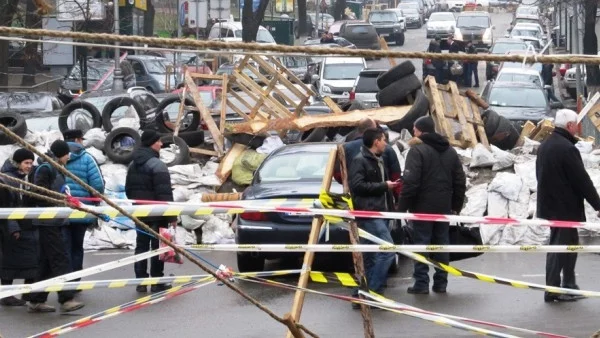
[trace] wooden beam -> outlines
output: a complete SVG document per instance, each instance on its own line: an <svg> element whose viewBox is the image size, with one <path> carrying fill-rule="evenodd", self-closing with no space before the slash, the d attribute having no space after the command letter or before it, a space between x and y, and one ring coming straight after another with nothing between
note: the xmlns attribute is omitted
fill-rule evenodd
<svg viewBox="0 0 600 338"><path fill-rule="evenodd" d="M307 93L308 95L312 96L316 96L317 94L308 86L298 78L295 74L290 71L275 58L272 56L268 56L272 63L279 67L287 74L293 79L297 80L297 84L301 86Z"/></svg>
<svg viewBox="0 0 600 338"><path fill-rule="evenodd" d="M463 101L457 86L455 82L449 82L450 88L450 92L460 125L461 123L462 130L462 140L466 142L469 146L473 146L477 143L477 139L473 127L468 124L465 117L466 104Z"/></svg>
<svg viewBox="0 0 600 338"><path fill-rule="evenodd" d="M381 48L383 50L389 50L389 49L388 45L384 37L379 37ZM396 61L393 57L389 57L388 59L391 66L392 67L396 66L397 65Z"/></svg>
<svg viewBox="0 0 600 338"><path fill-rule="evenodd" d="M219 156L219 155L216 151L212 150L205 149L199 148L189 148L189 152L194 153L205 155L214 156Z"/></svg>
<svg viewBox="0 0 600 338"><path fill-rule="evenodd" d="M282 76L279 80L295 95L299 98L301 98L307 94L304 94L293 85L290 81L283 77ZM258 63L261 67L265 68L268 72L272 74L277 73L277 72L274 68L261 58L253 55L252 57L254 61Z"/></svg>
<svg viewBox="0 0 600 338"><path fill-rule="evenodd" d="M266 121L259 121L255 120L241 123L231 124L227 129L234 133L246 133L255 134L270 131L279 131L284 129L305 131L317 127L327 127L356 126L362 118L369 117L375 121L384 124L395 122L403 118L411 108L413 106L396 106L394 107L385 107L366 110L357 110L341 114L329 114L307 115L297 118L273 119Z"/></svg>
<svg viewBox="0 0 600 338"><path fill-rule="evenodd" d="M191 77L197 79L195 78L210 80L221 80L222 82L224 75L206 74L194 72L190 72L190 75Z"/></svg>
<svg viewBox="0 0 600 338"><path fill-rule="evenodd" d="M226 115L227 107L226 103L227 99L227 93L228 79L227 75L224 75L223 78L221 94L221 101L220 122L220 128L221 136L223 137L226 121ZM223 138L223 142L224 144L224 140Z"/></svg>
<svg viewBox="0 0 600 338"><path fill-rule="evenodd" d="M233 70L238 82L243 82L247 87L260 93L262 96L258 98L255 107L259 106L263 106L262 103L263 102L274 112L281 117L289 117L293 116L289 109L283 105L269 94L268 91L264 90L257 84L247 75L236 70ZM274 84L277 82L271 82L270 84ZM250 117L253 118L252 114L251 112ZM260 98L264 98L262 102Z"/></svg>
<svg viewBox="0 0 600 338"><path fill-rule="evenodd" d="M478 133L480 143L482 143L487 149L491 149L490 146L481 116L479 112L479 106L477 103L470 99L469 101L470 101L472 108L473 117L476 122L477 126L477 135Z"/></svg>
<svg viewBox="0 0 600 338"><path fill-rule="evenodd" d="M180 105L179 103L179 108L174 131L174 136L178 136L178 135L180 128L182 117L183 119L185 105L185 101L187 90L187 86L184 86L182 91Z"/></svg>
<svg viewBox="0 0 600 338"><path fill-rule="evenodd" d="M216 174L223 184L225 182L231 173L235 161L248 147L242 144L235 143L229 150L219 164Z"/></svg>
<svg viewBox="0 0 600 338"><path fill-rule="evenodd" d="M445 110L442 103L442 99L438 89L437 84L434 77L428 76L426 79L427 85L430 91L430 100L433 104L435 108L433 116L439 129L438 129L441 134L447 137L450 141L454 140L453 132L446 120L445 113L444 115Z"/></svg>
<svg viewBox="0 0 600 338"><path fill-rule="evenodd" d="M330 97L326 96L323 99L323 101L331 110L334 114L343 114L344 112Z"/></svg>
<svg viewBox="0 0 600 338"><path fill-rule="evenodd" d="M322 183L321 190L330 191L334 170L335 164L337 157L337 149L333 148L330 152ZM308 251L304 254L303 268L300 274L298 285L299 288L306 288L310 274L311 269L314 258L314 252ZM295 294L291 312L290 314L293 321L297 322L300 318L305 296L305 290L297 289ZM312 223L308 241L308 244L317 244L319 235L323 222L323 218L319 217L314 217ZM292 337L292 332L288 331L287 337Z"/></svg>
<svg viewBox="0 0 600 338"><path fill-rule="evenodd" d="M201 114L202 118L207 126L215 142L217 154L218 152L220 157L224 151L224 145L222 140L222 136L217 125L216 124L207 108L205 106L201 98L196 85L189 73L185 73L185 81L195 103Z"/></svg>

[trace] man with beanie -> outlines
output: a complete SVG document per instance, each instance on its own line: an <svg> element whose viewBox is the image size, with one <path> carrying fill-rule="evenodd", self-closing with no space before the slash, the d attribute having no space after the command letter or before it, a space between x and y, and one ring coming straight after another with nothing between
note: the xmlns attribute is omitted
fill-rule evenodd
<svg viewBox="0 0 600 338"><path fill-rule="evenodd" d="M0 220L0 246L2 254L0 256L0 271L1 285L12 285L14 279L24 279L26 285L34 282L39 268L39 246L37 229L33 226L32 220ZM21 180L28 181L33 168L34 154L26 149L18 149L11 158L7 159L1 169L2 173ZM27 207L27 196L7 189L0 189L0 200L4 208L14 208ZM25 306L28 294L24 294L22 300L13 296L0 299L0 305L7 306ZM4 178L0 178L1 183L25 190L29 190L29 188L20 183Z"/></svg>
<svg viewBox="0 0 600 338"><path fill-rule="evenodd" d="M554 121L555 128L553 132L539 147L536 162L537 192L537 217L542 219L564 221L573 221L586 222L584 199L588 202L600 216L600 198L585 168L579 151L574 145L578 142L574 136L578 133L577 113L568 109L562 109L557 111ZM577 289L575 269L577 258L577 253L548 253L546 264L546 285L554 287ZM578 229L574 228L561 228L551 227L550 232L550 245L579 245ZM578 298L570 295L545 292L544 302L557 302L574 301Z"/></svg>
<svg viewBox="0 0 600 338"><path fill-rule="evenodd" d="M65 168L73 174L102 194L104 193L104 182L101 171L94 157L88 153L83 146L83 131L76 129L69 129L63 133L63 137L69 146L70 150L70 156ZM84 219L78 220L72 219L65 228L65 238L71 266L73 271L78 271L82 270L84 254L83 246L84 238L88 226L98 223L96 219ZM77 183L70 177L66 177L66 182L72 197L90 197L93 195L83 187ZM89 202L85 204L95 204Z"/></svg>
<svg viewBox="0 0 600 338"><path fill-rule="evenodd" d="M415 121L413 131L418 143L410 148L406 160L404 174L404 183L399 203L399 212L406 212L432 214L459 214L463 206L466 188L466 177L460 160L456 152L449 144L447 139L435 132L435 125L433 119L427 115ZM449 245L449 222L413 221L413 236L415 245ZM415 280L414 286L408 288L408 293L415 294L429 294L429 266L415 261L413 276ZM437 293L445 293L447 285L447 272L436 269L433 278L433 285L432 290ZM444 264L449 264L449 253L436 253L431 254L432 259ZM426 252L421 255L429 256Z"/></svg>
<svg viewBox="0 0 600 338"><path fill-rule="evenodd" d="M349 184L353 203L356 210L371 211L390 211L393 205L392 191L400 182L390 180L389 175L381 157L387 145L384 133L381 128L372 128L365 131L363 135L363 144L358 155L352 161L349 173ZM363 253L366 278L369 289L380 294L384 292L388 272L396 254L392 252L378 252L376 253ZM380 218L357 218L357 223L360 228L379 238L391 243L393 242L388 224L388 220ZM361 244L371 244L371 242L360 238ZM353 297L357 297L356 290ZM352 308L357 308L354 303Z"/></svg>
<svg viewBox="0 0 600 338"><path fill-rule="evenodd" d="M141 137L142 146L134 151L132 163L128 167L125 186L126 194L129 199L140 199L171 202L173 198L170 175L167 167L159 158L159 152L162 146L159 134L153 130L144 130ZM134 267L136 278L163 277L164 263L158 257L154 255L151 259L150 276L147 270L148 260L143 260L135 263ZM159 248L159 240L138 232L135 251L135 255ZM176 226L176 217L162 217L145 217L140 219L158 233L160 227L166 227L170 224ZM170 284L151 285L151 292L159 292L170 288ZM147 286L140 285L135 288L139 292L147 292Z"/></svg>
<svg viewBox="0 0 600 338"><path fill-rule="evenodd" d="M33 224L38 227L39 235L41 259L39 277L37 281L45 280L72 272L63 234L63 229L68 223L68 219L53 219L45 220L34 220ZM62 194L66 188L65 176L48 162L43 162L34 173L33 184ZM37 292L30 295L28 308L29 312L55 312L55 307L46 304L49 292ZM49 155L62 166L66 164L69 158L70 149L67 143L61 140L56 140L51 145ZM58 291L58 300L61 305L61 312L71 312L82 308L85 304L73 300L76 292L70 291ZM39 199L31 198L31 204L35 207L55 207L52 203Z"/></svg>

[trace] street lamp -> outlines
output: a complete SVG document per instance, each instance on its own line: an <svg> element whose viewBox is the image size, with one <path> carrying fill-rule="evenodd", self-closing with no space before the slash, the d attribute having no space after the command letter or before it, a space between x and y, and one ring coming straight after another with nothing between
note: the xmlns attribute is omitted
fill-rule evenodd
<svg viewBox="0 0 600 338"><path fill-rule="evenodd" d="M115 45L114 62L115 64L113 76L113 91L120 91L124 90L123 78L120 66L120 53L119 42L115 41ZM114 15L114 33L120 36L119 11L119 1L113 1ZM109 2L109 6L112 4Z"/></svg>

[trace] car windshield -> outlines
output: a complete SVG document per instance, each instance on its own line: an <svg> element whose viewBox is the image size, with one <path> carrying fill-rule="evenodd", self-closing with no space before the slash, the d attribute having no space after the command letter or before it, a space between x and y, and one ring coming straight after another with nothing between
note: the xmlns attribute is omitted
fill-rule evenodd
<svg viewBox="0 0 600 338"><path fill-rule="evenodd" d="M512 107L535 108L545 108L547 104L543 90L540 88L506 87L496 87L491 90L488 101L491 106Z"/></svg>
<svg viewBox="0 0 600 338"><path fill-rule="evenodd" d="M280 62L285 66L291 68L295 68L306 67L308 63L307 58L305 57L299 57L293 56L295 57L284 56L286 57L281 57Z"/></svg>
<svg viewBox="0 0 600 338"><path fill-rule="evenodd" d="M350 32L353 34L367 34L371 32L371 30L372 26L362 25L354 25L352 26L348 26L346 30L346 32Z"/></svg>
<svg viewBox="0 0 600 338"><path fill-rule="evenodd" d="M459 16L457 20L457 27L460 28L488 28L489 26L489 18L485 16Z"/></svg>
<svg viewBox="0 0 600 338"><path fill-rule="evenodd" d="M376 13L371 13L369 16L369 21L372 22L397 22L398 20L396 14L392 12L374 12Z"/></svg>
<svg viewBox="0 0 600 338"><path fill-rule="evenodd" d="M256 42L259 43L275 43L275 41L270 33L265 29L259 29L257 33ZM242 38L242 30L236 30L235 33L235 37L238 38Z"/></svg>
<svg viewBox="0 0 600 338"><path fill-rule="evenodd" d="M359 76L358 81L356 85L355 92L358 93L375 93L379 92L379 88L377 84L377 78L380 73L364 73Z"/></svg>
<svg viewBox="0 0 600 338"><path fill-rule="evenodd" d="M540 22L536 19L520 18L519 18L515 20L515 24L522 23L538 23Z"/></svg>
<svg viewBox="0 0 600 338"><path fill-rule="evenodd" d="M522 62L505 62L502 67L507 68L522 68L533 69L539 72L541 72L542 68L542 64L540 63L535 63L531 65L528 65L524 66Z"/></svg>
<svg viewBox="0 0 600 338"><path fill-rule="evenodd" d="M531 74L511 73L501 72L497 77L496 82L529 82L541 86L541 79L539 75Z"/></svg>
<svg viewBox="0 0 600 338"><path fill-rule="evenodd" d="M101 80L104 75L110 70L112 66L110 63L102 64L94 64L88 63L87 67L88 71L87 73L88 81L97 81ZM78 62L72 69L68 77L70 79L77 81L81 81L81 68Z"/></svg>
<svg viewBox="0 0 600 338"><path fill-rule="evenodd" d="M436 21L452 21L454 22L456 20L453 14L451 13L432 13L429 19L429 22Z"/></svg>
<svg viewBox="0 0 600 338"><path fill-rule="evenodd" d="M524 50L528 49L526 44L522 42L516 43L499 43L501 42L494 44L493 48L492 46L491 54L505 54L509 51L516 50Z"/></svg>
<svg viewBox="0 0 600 338"><path fill-rule="evenodd" d="M325 65L324 71L323 78L329 80L345 80L356 79L360 72L364 67L363 63L359 64L353 64L343 63L341 64L329 64Z"/></svg>
<svg viewBox="0 0 600 338"><path fill-rule="evenodd" d="M147 69L150 74L166 74L167 72L167 68L170 64L168 61L160 59L156 59L154 60L147 60L144 62Z"/></svg>
<svg viewBox="0 0 600 338"><path fill-rule="evenodd" d="M516 12L517 16L518 14L529 15L537 15L538 13L538 9L535 7L521 7L517 8Z"/></svg>
<svg viewBox="0 0 600 338"><path fill-rule="evenodd" d="M514 36L537 37L536 38L540 35L538 30L530 29L514 29L511 31L511 35Z"/></svg>
<svg viewBox="0 0 600 338"><path fill-rule="evenodd" d="M274 156L267 159L262 165L260 169L257 173L257 183L282 182L313 181L319 182L322 181L329 156L327 152L297 152L287 154Z"/></svg>
<svg viewBox="0 0 600 338"><path fill-rule="evenodd" d="M407 15L417 15L418 13L418 11L416 9L412 8L407 8L409 9L404 9L403 12Z"/></svg>

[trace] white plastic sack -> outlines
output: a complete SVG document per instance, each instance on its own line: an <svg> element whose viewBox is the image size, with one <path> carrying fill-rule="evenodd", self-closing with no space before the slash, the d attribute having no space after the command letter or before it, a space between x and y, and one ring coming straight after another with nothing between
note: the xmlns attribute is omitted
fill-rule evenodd
<svg viewBox="0 0 600 338"><path fill-rule="evenodd" d="M173 185L185 186L189 189L192 189L203 186L210 187L217 187L222 184L220 180L216 175L216 167L213 165L209 165L209 161L202 169L198 164L194 164L173 166L168 168L171 176L171 181Z"/></svg>
<svg viewBox="0 0 600 338"><path fill-rule="evenodd" d="M117 192L125 191L125 187L127 171L126 165L111 163L110 162L100 166L100 168L104 177L106 190Z"/></svg>
<svg viewBox="0 0 600 338"><path fill-rule="evenodd" d="M132 236L124 234L127 232L117 230L105 225L100 225L100 229L94 229L85 233L87 234L84 239L84 249L87 250L110 249L118 248L123 249L131 249L135 247L135 240L131 241ZM135 230L126 230L131 231L135 233Z"/></svg>
<svg viewBox="0 0 600 338"><path fill-rule="evenodd" d="M508 211L508 216L512 218L523 219L528 218L529 214L530 192L528 186L522 184L522 186L516 201L509 200Z"/></svg>
<svg viewBox="0 0 600 338"><path fill-rule="evenodd" d="M189 198L191 195L191 190L185 187L177 187L173 189L173 198L175 202L186 202Z"/></svg>
<svg viewBox="0 0 600 338"><path fill-rule="evenodd" d="M269 154L273 151L285 145L279 136L269 136L264 140L262 145L256 150L259 153L265 154Z"/></svg>
<svg viewBox="0 0 600 338"><path fill-rule="evenodd" d="M495 159L495 163L493 165L492 170L497 171L505 169L510 168L514 165L515 156L509 152L502 150L495 146L491 145L493 155Z"/></svg>
<svg viewBox="0 0 600 338"><path fill-rule="evenodd" d="M181 215L181 223L183 227L187 230L192 231L198 228L199 228L207 222L203 220L196 219L188 215Z"/></svg>
<svg viewBox="0 0 600 338"><path fill-rule="evenodd" d="M115 128L124 127L126 127L131 128L135 130L139 130L140 128L140 120L138 115L137 112L133 106L129 106L123 117L119 119Z"/></svg>
<svg viewBox="0 0 600 338"><path fill-rule="evenodd" d="M537 192L536 162L535 159L520 163L515 162L514 168L515 172L529 188L531 192Z"/></svg>
<svg viewBox="0 0 600 338"><path fill-rule="evenodd" d="M582 154L588 154L592 152L593 148L593 142L580 141L576 143L575 146Z"/></svg>
<svg viewBox="0 0 600 338"><path fill-rule="evenodd" d="M85 150L91 155L92 155L98 164L99 165L105 164L107 160L107 159L103 152L93 147L92 147Z"/></svg>
<svg viewBox="0 0 600 338"><path fill-rule="evenodd" d="M496 174L496 175L488 187L488 191L493 191L501 194L505 198L512 201L517 201L522 187L523 183L521 179L518 175L510 173L504 172Z"/></svg>
<svg viewBox="0 0 600 338"><path fill-rule="evenodd" d="M84 134L84 139L83 144L85 148L93 147L99 150L103 150L106 138L105 132L100 128L93 128L89 130Z"/></svg>
<svg viewBox="0 0 600 338"><path fill-rule="evenodd" d="M40 145L42 145L48 148L49 148L54 141L59 140L63 140L63 136L61 132L58 130L50 130L52 131L47 131L39 132L40 137L41 141Z"/></svg>
<svg viewBox="0 0 600 338"><path fill-rule="evenodd" d="M24 136L24 140L30 144L34 145L32 146L42 145L44 140L38 132L34 132L28 131L25 137Z"/></svg>
<svg viewBox="0 0 600 338"><path fill-rule="evenodd" d="M400 135L400 140L405 142L406 143L412 139L413 137L410 131L406 129L402 129Z"/></svg>
<svg viewBox="0 0 600 338"><path fill-rule="evenodd" d="M600 150L593 150L591 153L587 154L581 154L582 160L586 169L596 169L600 168Z"/></svg>
<svg viewBox="0 0 600 338"><path fill-rule="evenodd" d="M508 200L501 195L501 194L491 190L488 194L488 216L497 217L508 217ZM482 241L484 245L495 245L500 242L504 228L504 225L498 224L480 224L480 233L482 237Z"/></svg>
<svg viewBox="0 0 600 338"><path fill-rule="evenodd" d="M465 207L461 210L461 215L466 216L484 216L487 209L488 191L487 192L488 186L487 182L482 184L479 184L472 187L466 192L466 199L467 199Z"/></svg>
<svg viewBox="0 0 600 338"><path fill-rule="evenodd" d="M532 140L524 136L523 140L523 144L522 146L513 148L510 152L516 155L528 155L532 154L534 155L536 154L540 144L540 142Z"/></svg>
<svg viewBox="0 0 600 338"><path fill-rule="evenodd" d="M12 158L13 153L18 149L21 147L15 144L10 144L12 145L0 145L0 165L3 165L6 160L10 158Z"/></svg>
<svg viewBox="0 0 600 338"><path fill-rule="evenodd" d="M486 148L482 144L478 143L473 149L472 154L472 159L470 163L470 168L485 167L491 167L495 163L495 159L493 154Z"/></svg>
<svg viewBox="0 0 600 338"><path fill-rule="evenodd" d="M234 233L230 227L229 223L215 216L211 216L202 227L202 243L207 244L230 244L234 243Z"/></svg>
<svg viewBox="0 0 600 338"><path fill-rule="evenodd" d="M468 148L467 149L463 149L458 147L454 147L463 165L468 165L471 163L472 159L472 149Z"/></svg>

